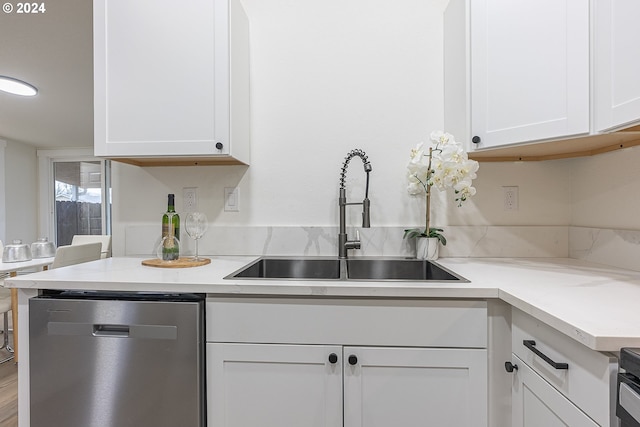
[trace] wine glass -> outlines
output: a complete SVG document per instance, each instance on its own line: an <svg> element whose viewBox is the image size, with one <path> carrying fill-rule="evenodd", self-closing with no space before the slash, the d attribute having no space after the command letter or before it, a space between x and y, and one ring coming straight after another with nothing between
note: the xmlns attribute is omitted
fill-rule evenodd
<svg viewBox="0 0 640 427"><path fill-rule="evenodd" d="M186 215L185 222L185 226L188 236L195 240L195 256L191 261L199 261L203 259L198 257L198 241L205 233L208 227L208 221L206 215L202 212L191 212Z"/></svg>

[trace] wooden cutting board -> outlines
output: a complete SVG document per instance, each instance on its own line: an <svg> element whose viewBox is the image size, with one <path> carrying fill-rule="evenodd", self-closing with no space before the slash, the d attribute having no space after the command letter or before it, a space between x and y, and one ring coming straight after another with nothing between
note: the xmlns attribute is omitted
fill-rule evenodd
<svg viewBox="0 0 640 427"><path fill-rule="evenodd" d="M155 258L155 259L142 260L142 265L154 267L165 268L185 268L203 266L209 264L212 260L208 258L200 258L197 262L193 258L185 257L180 257L178 260L168 261Z"/></svg>

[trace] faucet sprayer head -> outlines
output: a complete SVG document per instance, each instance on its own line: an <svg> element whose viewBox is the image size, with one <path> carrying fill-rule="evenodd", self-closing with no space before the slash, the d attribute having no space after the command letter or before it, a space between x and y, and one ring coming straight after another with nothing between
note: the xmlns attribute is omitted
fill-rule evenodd
<svg viewBox="0 0 640 427"><path fill-rule="evenodd" d="M362 223L362 228L370 228L370 200L366 197L363 202Z"/></svg>

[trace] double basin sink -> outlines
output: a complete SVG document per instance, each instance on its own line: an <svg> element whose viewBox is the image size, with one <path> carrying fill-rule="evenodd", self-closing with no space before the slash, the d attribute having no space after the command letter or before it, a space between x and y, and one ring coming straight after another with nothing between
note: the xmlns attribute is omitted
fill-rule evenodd
<svg viewBox="0 0 640 427"><path fill-rule="evenodd" d="M295 257L262 257L225 277L225 279L321 280L378 281L468 282L469 281L432 261L407 258L351 258L344 260L335 258Z"/></svg>

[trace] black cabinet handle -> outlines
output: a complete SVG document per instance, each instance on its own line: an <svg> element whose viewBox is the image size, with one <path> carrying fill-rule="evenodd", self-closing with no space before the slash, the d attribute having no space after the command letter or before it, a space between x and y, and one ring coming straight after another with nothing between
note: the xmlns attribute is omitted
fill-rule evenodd
<svg viewBox="0 0 640 427"><path fill-rule="evenodd" d="M223 148L223 144L221 142L217 142L215 145L215 147L219 150L221 150Z"/></svg>
<svg viewBox="0 0 640 427"><path fill-rule="evenodd" d="M338 359L338 357L335 353L331 353L328 358L329 362L332 364L333 364L337 363Z"/></svg>
<svg viewBox="0 0 640 427"><path fill-rule="evenodd" d="M508 361L506 362L505 363L505 370L510 373L511 373L518 370L518 368L517 364L512 364L512 362Z"/></svg>
<svg viewBox="0 0 640 427"><path fill-rule="evenodd" d="M481 142L481 138L478 136L473 136L472 138L472 142L475 144L477 144Z"/></svg>
<svg viewBox="0 0 640 427"><path fill-rule="evenodd" d="M555 369L564 370L568 369L568 363L556 362L554 361L535 347L536 343L534 340L523 340L524 347L525 346L535 354L541 358Z"/></svg>
<svg viewBox="0 0 640 427"><path fill-rule="evenodd" d="M351 365L356 365L358 361L358 359L356 355L350 355L348 358L348 363Z"/></svg>

